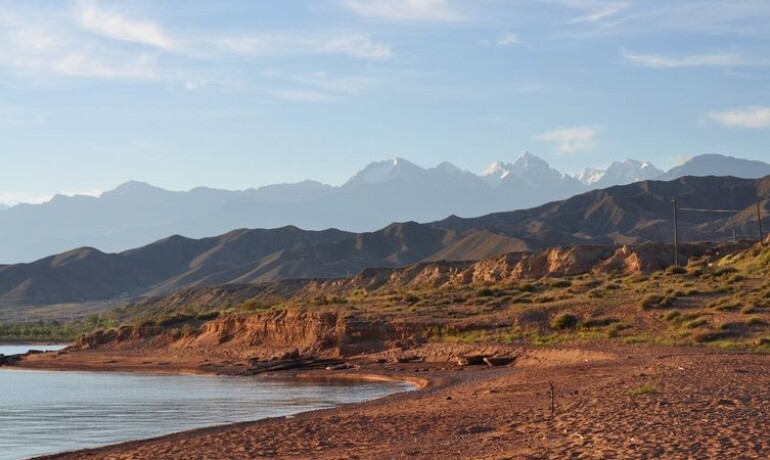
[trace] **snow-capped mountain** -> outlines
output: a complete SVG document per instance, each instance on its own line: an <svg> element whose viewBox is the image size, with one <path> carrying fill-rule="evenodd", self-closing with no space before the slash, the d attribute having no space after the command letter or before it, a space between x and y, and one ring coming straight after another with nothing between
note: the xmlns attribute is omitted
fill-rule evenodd
<svg viewBox="0 0 770 460"><path fill-rule="evenodd" d="M588 167L576 173L575 173L573 177L580 182L586 185L591 185L599 181L605 174L606 170Z"/></svg>
<svg viewBox="0 0 770 460"><path fill-rule="evenodd" d="M402 158L396 158L388 160L375 162L369 164L350 179L345 185L350 187L375 184L398 179L405 180L413 179L418 177L424 173L424 169Z"/></svg>
<svg viewBox="0 0 770 460"><path fill-rule="evenodd" d="M495 161L479 175L486 183L492 187L497 187L503 179L504 179L509 175L513 165L507 165L499 161Z"/></svg>
<svg viewBox="0 0 770 460"><path fill-rule="evenodd" d="M545 161L529 152L524 151L513 163L505 163L501 161L495 161L479 175L487 184L494 188L498 187L507 183L513 183L524 184L533 189L540 189L562 184L577 185L577 180L554 169Z"/></svg>
<svg viewBox="0 0 770 460"><path fill-rule="evenodd" d="M657 168L648 162L641 162L636 160L628 159L627 160L614 162L606 169L587 168L573 176L582 183L597 188L603 188L618 185L624 185L639 181L655 179L665 172Z"/></svg>
<svg viewBox="0 0 770 460"><path fill-rule="evenodd" d="M332 227L354 231L369 231L384 227L392 222L440 220L450 215L468 217L532 207L594 189L649 179L668 180L687 175L726 175L754 178L770 174L770 164L717 155L706 155L695 158L661 176L661 171L650 164L632 160L613 163L606 170L588 169L575 176L563 174L535 155L525 152L511 162L497 161L478 175L446 162L431 168L424 168L401 158L371 163L339 187L312 181L272 185L241 191L220 190L202 187L186 191L169 191L140 182L129 182L99 196L59 196L39 205L21 204L0 212L0 263L24 262L80 246L93 246L106 251L116 251L138 246L174 234L196 237L222 233L238 228L272 228L293 225L310 230L318 230Z"/></svg>

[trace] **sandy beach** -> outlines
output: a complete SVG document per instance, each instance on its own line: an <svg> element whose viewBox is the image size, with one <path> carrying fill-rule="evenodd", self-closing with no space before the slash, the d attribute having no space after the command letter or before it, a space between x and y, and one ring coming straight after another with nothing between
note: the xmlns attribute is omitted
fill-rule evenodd
<svg viewBox="0 0 770 460"><path fill-rule="evenodd" d="M582 349L519 349L516 364L500 367L478 366L459 367L450 362L376 363L361 359L359 370L287 373L307 378L351 378L377 375L422 383L423 389L361 404L279 418L192 431L96 449L43 457L47 459L240 459L269 458L378 459L401 458L530 459L549 458L767 458L770 442L763 432L770 415L770 369L765 355L730 353L690 348L607 348L599 346ZM61 355L55 358L35 357L22 364L25 368L112 370L147 372L213 372L231 374L239 372L239 362L204 363L191 359L148 364L154 358L134 357L93 352ZM553 400L548 384L553 384Z"/></svg>

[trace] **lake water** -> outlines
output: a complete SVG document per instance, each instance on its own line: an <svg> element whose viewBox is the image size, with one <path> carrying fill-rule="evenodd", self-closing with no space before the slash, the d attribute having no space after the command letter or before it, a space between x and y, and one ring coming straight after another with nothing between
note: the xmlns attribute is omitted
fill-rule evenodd
<svg viewBox="0 0 770 460"><path fill-rule="evenodd" d="M35 350L44 351L54 351L62 349L66 347L66 345L34 345L12 344L0 344L0 354L5 355L10 355L21 354L25 353L31 349Z"/></svg>
<svg viewBox="0 0 770 460"><path fill-rule="evenodd" d="M369 400L413 389L410 384L391 382L363 383L301 382L290 379L268 379L229 377L144 375L140 374L16 370L0 368L0 457L4 460L21 459L39 455L105 445L123 441L152 437L201 427L280 416Z"/></svg>

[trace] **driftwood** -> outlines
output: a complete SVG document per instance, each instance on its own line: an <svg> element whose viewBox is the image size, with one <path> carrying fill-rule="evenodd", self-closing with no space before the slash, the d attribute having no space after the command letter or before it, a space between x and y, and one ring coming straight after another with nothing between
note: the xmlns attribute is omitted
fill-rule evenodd
<svg viewBox="0 0 770 460"><path fill-rule="evenodd" d="M248 368L241 372L242 375L254 375L267 372L301 369L309 370L314 369L323 369L345 364L345 361L336 359L327 359L311 357L306 357L302 358L297 358L281 359L264 362L259 362L254 359L250 360L252 367Z"/></svg>
<svg viewBox="0 0 770 460"><path fill-rule="evenodd" d="M458 366L462 366L481 365L485 363L485 359L489 357L489 355L473 355L471 356L462 356L455 358L455 361Z"/></svg>
<svg viewBox="0 0 770 460"><path fill-rule="evenodd" d="M424 358L420 356L414 355L407 355L405 356L398 356L393 359L393 362L399 364L409 363L416 362L423 362Z"/></svg>
<svg viewBox="0 0 770 460"><path fill-rule="evenodd" d="M482 360L486 363L491 366L503 366L508 365L512 363L516 360L516 357L487 357Z"/></svg>

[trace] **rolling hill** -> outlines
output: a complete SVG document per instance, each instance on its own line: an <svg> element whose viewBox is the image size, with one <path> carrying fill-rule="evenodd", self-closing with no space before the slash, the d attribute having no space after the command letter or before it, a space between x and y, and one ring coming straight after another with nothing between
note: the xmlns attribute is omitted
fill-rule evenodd
<svg viewBox="0 0 770 460"><path fill-rule="evenodd" d="M677 198L680 206L680 234L684 242L730 239L733 234L757 238L756 205L759 200L766 217L770 207L770 179L741 179L733 177L686 177L671 181L649 181L597 190L526 210L494 214L472 219L453 217L427 224L411 222L392 224L374 232L352 233L338 230L310 231L289 227L266 230L237 230L215 237L196 239L173 236L133 250L108 254L92 248L81 248L41 259L32 263L0 266L0 305L56 304L105 299L125 299L166 294L185 287L241 283L255 283L291 278L330 278L351 275L370 267L398 267L420 262L478 260L508 253L579 244L621 245L671 241L673 232L671 199Z"/></svg>

